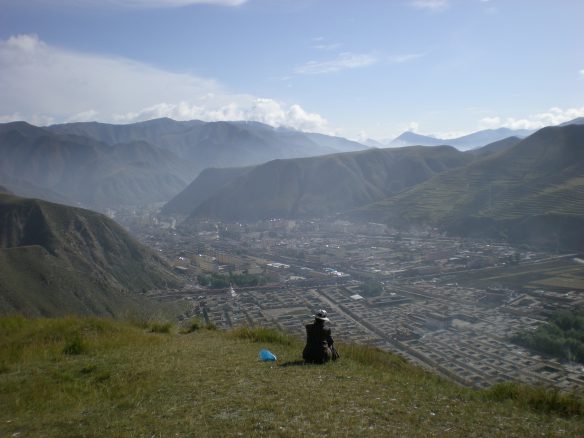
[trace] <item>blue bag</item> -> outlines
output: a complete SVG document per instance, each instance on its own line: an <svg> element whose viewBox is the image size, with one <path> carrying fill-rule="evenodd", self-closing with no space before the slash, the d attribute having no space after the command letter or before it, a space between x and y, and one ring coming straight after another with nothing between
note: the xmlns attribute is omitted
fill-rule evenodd
<svg viewBox="0 0 584 438"><path fill-rule="evenodd" d="M277 357L267 349L261 349L259 353L259 360L264 361L276 361L277 359Z"/></svg>

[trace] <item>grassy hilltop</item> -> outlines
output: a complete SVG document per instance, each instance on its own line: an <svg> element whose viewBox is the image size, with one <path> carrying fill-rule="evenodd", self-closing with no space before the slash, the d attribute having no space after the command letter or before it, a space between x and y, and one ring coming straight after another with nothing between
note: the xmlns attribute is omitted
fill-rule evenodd
<svg viewBox="0 0 584 438"><path fill-rule="evenodd" d="M456 386L409 364L395 356L365 347L340 346L341 361L323 366L304 366L295 364L300 358L302 344L299 340L265 329L241 329L228 333L200 328L180 331L167 325L134 325L99 319L27 319L12 317L0 320L0 436L124 436L355 436L364 434L378 436L584 436L583 401L551 391L523 388L512 385L497 386L488 391L476 391ZM279 356L276 363L259 363L257 353L264 346Z"/></svg>

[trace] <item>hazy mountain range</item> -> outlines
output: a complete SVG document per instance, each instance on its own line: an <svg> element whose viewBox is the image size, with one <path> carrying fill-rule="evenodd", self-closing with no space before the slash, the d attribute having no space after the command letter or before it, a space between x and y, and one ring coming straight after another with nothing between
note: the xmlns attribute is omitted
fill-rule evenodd
<svg viewBox="0 0 584 438"><path fill-rule="evenodd" d="M362 208L359 212L365 217L397 224L423 223L449 230L458 234L490 235L517 241L536 242L576 249L584 247L584 125L573 124L560 127L549 127L541 130L503 151L489 155L464 167L440 174L425 182L379 202Z"/></svg>
<svg viewBox="0 0 584 438"><path fill-rule="evenodd" d="M93 122L55 125L46 128L52 132L63 134L74 134L94 139L112 145L129 142L144 141L171 152L189 165L193 178L202 170L208 167L230 167L256 164L278 158L289 158L311 156L366 149L364 145L338 137L307 133L289 129L276 128L257 122L225 122L177 121L167 118L163 118L125 125L116 125Z"/></svg>
<svg viewBox="0 0 584 438"><path fill-rule="evenodd" d="M20 195L36 197L57 202L100 208L168 201L190 183L200 171L208 167L240 166L259 163L278 158L322 155L327 153L360 150L367 146L341 138L284 129L276 129L264 124L249 122L225 122L207 123L198 121L178 122L167 118L126 125L113 125L94 122L65 124L41 128L22 122L0 124L0 183Z"/></svg>
<svg viewBox="0 0 584 438"><path fill-rule="evenodd" d="M444 139L418 134L413 132L407 131L386 144L391 147L400 147L416 145L430 146L447 145L453 146L460 150L469 150L479 148L491 143L510 137L524 138L533 133L533 130L501 128L496 129L490 129L478 131L461 137L449 139Z"/></svg>
<svg viewBox="0 0 584 438"><path fill-rule="evenodd" d="M163 212L236 219L254 219L272 216L305 217L348 212L387 199L442 172L474 163L516 148L528 132L505 129L485 130L456 139L442 140L406 132L394 141L436 145L445 142L454 147L372 148L342 138L275 128L256 122L227 122L175 121L164 118L126 125L116 125L93 122L64 124L41 128L22 122L0 124L0 183L15 194L46 199L57 202L99 208L167 202ZM576 119L564 127L576 126L583 121ZM472 148L464 153L458 149ZM511 137L499 138L509 134L516 134Z"/></svg>
<svg viewBox="0 0 584 438"><path fill-rule="evenodd" d="M220 170L209 169L198 178L178 197L166 205L165 212L189 212L192 218L218 218L228 220L251 220L275 217L290 218L329 216L341 213L352 217L404 226L415 224L435 226L461 234L480 234L548 244L555 243L567 247L584 247L584 208L584 126L573 124L561 127L545 128L524 139L513 137L496 142L477 150L462 152L448 146L375 149L365 151L301 159L277 160L244 169Z"/></svg>
<svg viewBox="0 0 584 438"><path fill-rule="evenodd" d="M69 134L59 134L21 122L0 125L0 183L19 195L36 197L58 202L91 206L112 206L164 201L178 192L190 181L190 169L185 163L173 154L143 141L133 141L111 145L86 137Z"/></svg>
<svg viewBox="0 0 584 438"><path fill-rule="evenodd" d="M430 148L422 147L376 149L350 153L336 154L311 158L276 160L254 167L227 171L223 169L208 169L204 172L176 198L168 203L163 210L169 213L190 211L193 217L207 217L234 220L253 220L274 217L316 217L344 211L379 200L417 184L442 171L467 164L474 157L447 146Z"/></svg>
<svg viewBox="0 0 584 438"><path fill-rule="evenodd" d="M140 294L148 289L177 286L181 283L161 258L132 238L116 223L104 216L91 211L37 200L20 198L0 192L0 314L20 313L32 316L49 316L73 314L83 314L120 316L127 312L138 312L149 308L149 303Z"/></svg>

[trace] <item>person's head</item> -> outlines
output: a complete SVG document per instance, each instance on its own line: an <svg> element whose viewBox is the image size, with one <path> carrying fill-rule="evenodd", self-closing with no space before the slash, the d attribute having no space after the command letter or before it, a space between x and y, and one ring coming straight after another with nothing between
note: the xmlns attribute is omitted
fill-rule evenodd
<svg viewBox="0 0 584 438"><path fill-rule="evenodd" d="M327 318L327 314L326 310L321 309L319 310L318 310L314 316L315 320L315 323L320 324L324 324L325 321L330 321L328 317Z"/></svg>

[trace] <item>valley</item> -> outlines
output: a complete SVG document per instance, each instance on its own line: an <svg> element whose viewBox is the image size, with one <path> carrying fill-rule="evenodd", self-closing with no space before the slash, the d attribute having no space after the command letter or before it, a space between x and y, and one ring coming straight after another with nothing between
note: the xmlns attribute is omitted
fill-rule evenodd
<svg viewBox="0 0 584 438"><path fill-rule="evenodd" d="M0 437L114 437L584 437L584 62L582 56L584 1L422 0L364 1L308 0L0 0Z"/></svg>
<svg viewBox="0 0 584 438"><path fill-rule="evenodd" d="M551 253L489 240L453 238L429 229L413 233L398 232L379 224L358 224L345 221L330 222L273 220L246 224L201 222L189 230L149 226L138 230L140 239L164 254L188 280L183 289L151 291L149 296L161 302L186 303L184 318L198 317L226 329L244 325L254 325L278 328L301 338L315 308L328 309L335 340L371 345L396 353L447 378L466 386L483 387L509 380L554 386L566 390L584 388L583 365L542 356L512 343L510 337L519 331L533 329L543 323L555 311L583 306L584 267L575 253ZM216 289L201 286L196 280L199 275L235 276L242 273L265 276L270 282L259 286L224 287ZM366 289L372 283L380 287Z"/></svg>
<svg viewBox="0 0 584 438"><path fill-rule="evenodd" d="M273 327L303 337L305 324L317 308L329 309L336 338L342 341L371 345L398 354L449 379L469 387L485 387L510 380L571 390L584 387L584 367L580 364L538 354L512 343L512 336L534 331L559 311L577 309L584 305L582 149L584 126L578 124L544 128L522 139L514 135L468 151L442 145L357 150L365 146L341 138L272 128L262 124L185 122L162 119L129 125L77 123L40 128L21 123L0 125L0 143L13 165L4 162L3 226L0 311L52 316L66 312L118 316L164 308L184 323L194 317L227 330L244 325ZM9 195L16 177L29 185L16 185L16 192L36 186L38 197L86 199L106 216L84 210ZM260 164L245 151L266 146L275 159ZM50 156L49 166L23 165L22 159L39 154ZM511 131L479 132L474 138L493 139ZM319 143L313 157L294 158ZM177 177L183 182L172 187L159 183ZM142 243L140 247L114 220ZM226 149L240 147L238 154Z"/></svg>

